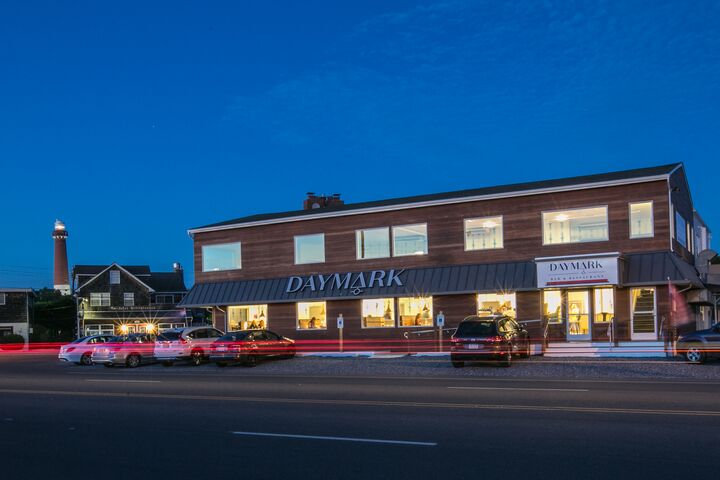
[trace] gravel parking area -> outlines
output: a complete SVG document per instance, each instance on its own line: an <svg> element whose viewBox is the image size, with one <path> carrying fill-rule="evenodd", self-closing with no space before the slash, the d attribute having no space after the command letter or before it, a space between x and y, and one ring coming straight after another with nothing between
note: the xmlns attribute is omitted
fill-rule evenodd
<svg viewBox="0 0 720 480"><path fill-rule="evenodd" d="M515 361L510 368L498 367L492 364L468 364L463 368L457 369L452 367L448 357L413 357L406 356L397 358L372 357L346 358L311 357L297 357L291 360L266 361L253 368L233 365L221 371L241 375L268 375L348 376L447 377L545 378L554 379L666 379L694 381L720 380L720 361L710 361L702 365L693 365L677 359L549 359L537 357ZM212 364L194 368L179 365L165 370L167 372L192 369L196 371L219 370ZM158 365L144 368L165 368Z"/></svg>

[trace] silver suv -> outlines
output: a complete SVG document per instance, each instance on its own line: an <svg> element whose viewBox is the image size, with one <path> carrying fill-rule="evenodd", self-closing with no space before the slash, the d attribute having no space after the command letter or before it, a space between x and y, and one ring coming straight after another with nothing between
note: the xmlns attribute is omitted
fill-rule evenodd
<svg viewBox="0 0 720 480"><path fill-rule="evenodd" d="M171 366L175 361L182 360L190 360L193 365L199 365L210 356L211 346L224 333L214 328L204 326L202 327L194 327L178 328L167 330L158 335L155 345L154 354L155 358L165 366Z"/></svg>

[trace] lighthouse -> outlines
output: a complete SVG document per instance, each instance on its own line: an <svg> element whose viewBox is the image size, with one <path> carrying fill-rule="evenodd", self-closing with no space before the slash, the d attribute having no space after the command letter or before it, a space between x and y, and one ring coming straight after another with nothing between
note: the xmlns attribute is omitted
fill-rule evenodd
<svg viewBox="0 0 720 480"><path fill-rule="evenodd" d="M66 241L68 234L65 225L62 221L56 219L52 236L54 240L54 289L65 295L70 295L70 290Z"/></svg>

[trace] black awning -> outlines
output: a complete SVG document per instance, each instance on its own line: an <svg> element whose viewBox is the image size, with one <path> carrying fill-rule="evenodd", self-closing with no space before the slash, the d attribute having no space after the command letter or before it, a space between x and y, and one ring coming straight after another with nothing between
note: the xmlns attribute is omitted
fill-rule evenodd
<svg viewBox="0 0 720 480"><path fill-rule="evenodd" d="M669 282L675 284L687 285L703 289L703 284L696 269L671 251L659 252L632 254L624 255L625 267L622 285L627 286L658 285Z"/></svg>
<svg viewBox="0 0 720 480"><path fill-rule="evenodd" d="M387 285L370 280L373 272L354 272L338 274L343 281L350 274L347 287L356 286L358 288L335 288L339 282L334 281L334 274L307 276L282 278L204 283L194 285L179 306L192 307L293 302L317 299L328 300L451 294L536 290L536 269L534 261L467 265L383 271L386 280L394 275L400 280ZM300 288L293 292L296 286L308 284L307 288ZM359 274L363 276L362 282L358 281Z"/></svg>

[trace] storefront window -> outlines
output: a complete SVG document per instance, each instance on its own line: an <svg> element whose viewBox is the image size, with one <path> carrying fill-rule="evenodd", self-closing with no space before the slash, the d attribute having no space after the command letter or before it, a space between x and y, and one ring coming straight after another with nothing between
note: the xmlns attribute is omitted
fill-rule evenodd
<svg viewBox="0 0 720 480"><path fill-rule="evenodd" d="M614 316L614 292L613 288L598 288L594 290L595 301L594 306L594 322L599 323L608 322L612 320Z"/></svg>
<svg viewBox="0 0 720 480"><path fill-rule="evenodd" d="M549 323L562 323L563 319L562 302L562 294L560 290L543 290L543 318Z"/></svg>
<svg viewBox="0 0 720 480"><path fill-rule="evenodd" d="M237 306L228 306L228 331L233 331L253 329L264 329L268 328L267 309L267 305L263 304L259 305Z"/></svg>
<svg viewBox="0 0 720 480"><path fill-rule="evenodd" d="M567 292L568 318L568 332L569 336L576 335L585 335L589 334L589 314L590 306L588 290L570 290Z"/></svg>
<svg viewBox="0 0 720 480"><path fill-rule="evenodd" d="M297 304L297 313L298 319L297 330L316 329L327 329L326 318L326 302L301 302Z"/></svg>
<svg viewBox="0 0 720 480"><path fill-rule="evenodd" d="M407 297L405 298L398 298L398 306L400 326L406 327L425 326L433 326L432 297Z"/></svg>
<svg viewBox="0 0 720 480"><path fill-rule="evenodd" d="M608 240L607 206L598 207L548 212L542 212L543 230L543 241L544 245L555 244L575 243Z"/></svg>
<svg viewBox="0 0 720 480"><path fill-rule="evenodd" d="M478 250L503 248L503 219L501 215L495 217L490 217L470 219L466 219L464 223L465 235L465 250Z"/></svg>
<svg viewBox="0 0 720 480"><path fill-rule="evenodd" d="M418 224L416 225L409 225L393 227L393 256L423 255L428 253L427 232L427 224Z"/></svg>
<svg viewBox="0 0 720 480"><path fill-rule="evenodd" d="M367 299L362 301L362 328L390 328L395 326L394 303L394 299Z"/></svg>
<svg viewBox="0 0 720 480"><path fill-rule="evenodd" d="M241 242L212 245L202 245L202 272L241 269Z"/></svg>
<svg viewBox="0 0 720 480"><path fill-rule="evenodd" d="M389 227L378 228L358 230L356 232L357 259L385 258L390 256Z"/></svg>
<svg viewBox="0 0 720 480"><path fill-rule="evenodd" d="M324 234L314 234L312 235L295 236L295 264L325 263Z"/></svg>
<svg viewBox="0 0 720 480"><path fill-rule="evenodd" d="M630 203L630 238L638 238L653 237L653 202L651 201L646 202Z"/></svg>
<svg viewBox="0 0 720 480"><path fill-rule="evenodd" d="M516 297L515 293L501 294L478 294L477 298L478 306L478 316L485 316L497 314L504 315L514 318L516 317Z"/></svg>

